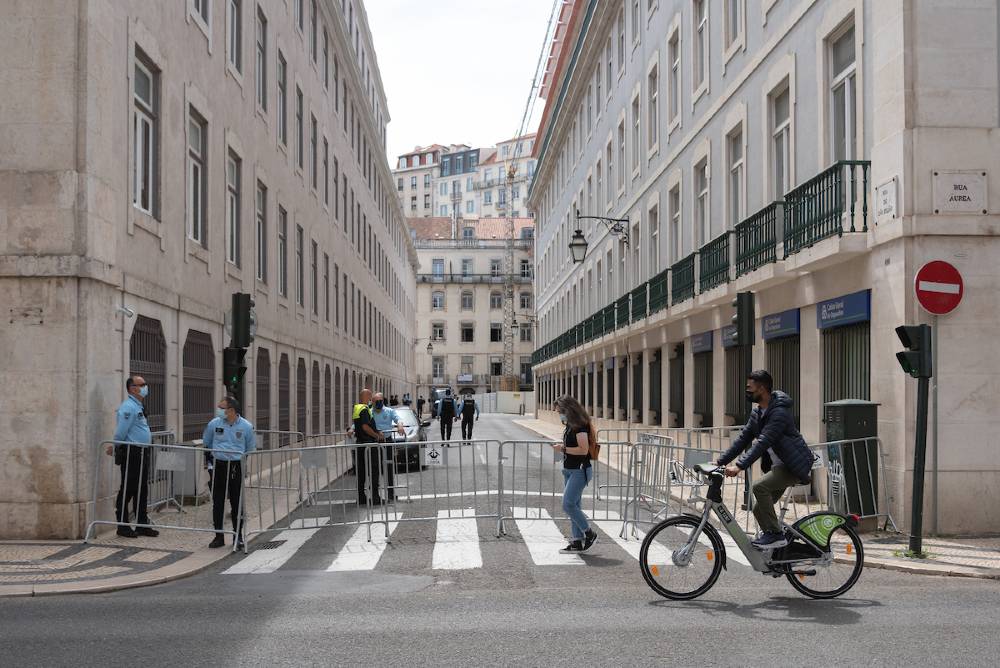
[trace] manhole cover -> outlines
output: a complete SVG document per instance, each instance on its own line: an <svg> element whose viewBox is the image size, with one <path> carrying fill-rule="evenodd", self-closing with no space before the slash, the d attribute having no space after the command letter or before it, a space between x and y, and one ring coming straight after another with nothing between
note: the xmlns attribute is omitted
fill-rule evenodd
<svg viewBox="0 0 1000 668"><path fill-rule="evenodd" d="M266 542L258 546L255 551L260 550L276 549L285 543L287 541L280 540L274 541Z"/></svg>

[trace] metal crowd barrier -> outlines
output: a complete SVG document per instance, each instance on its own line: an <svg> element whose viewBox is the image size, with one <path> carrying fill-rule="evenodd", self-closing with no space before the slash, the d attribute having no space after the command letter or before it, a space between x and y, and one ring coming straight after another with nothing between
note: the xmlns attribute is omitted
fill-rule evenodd
<svg viewBox="0 0 1000 668"><path fill-rule="evenodd" d="M149 475L147 509L159 509L166 506L172 506L179 512L184 512L182 505L177 501L174 483L174 472L170 467L169 457L164 458L165 462L160 460L158 448L152 447L151 452L152 459ZM154 446L176 444L176 433L171 430L151 432L151 442Z"/></svg>
<svg viewBox="0 0 1000 668"><path fill-rule="evenodd" d="M676 445L681 446L712 450L724 450L728 448L733 438L737 436L743 426L704 427L699 428L662 427L634 425L628 427L599 429L597 433L599 441L636 443L645 436L654 435L669 437Z"/></svg>
<svg viewBox="0 0 1000 668"><path fill-rule="evenodd" d="M305 436L303 432L298 431L276 430L255 430L258 450L269 450L283 448L291 446L300 446L304 444L305 440Z"/></svg>
<svg viewBox="0 0 1000 668"><path fill-rule="evenodd" d="M141 444L124 441L107 440L101 443L96 454L93 490L84 542L90 542L101 526L129 527L214 533L220 533L234 537L236 533L231 521L228 502L222 530L215 532L211 511L212 505L210 487L211 479L204 465L207 449L186 444ZM148 478L155 462L156 470L169 472L172 489L171 501L186 511L182 513L158 514L154 512L146 523L140 523L136 510L139 504L137 485L135 498L127 506L121 520L116 510L116 499L122 491L128 491L125 482L132 476ZM113 446L124 447L122 464L117 464ZM242 509L238 514L238 518L243 516Z"/></svg>

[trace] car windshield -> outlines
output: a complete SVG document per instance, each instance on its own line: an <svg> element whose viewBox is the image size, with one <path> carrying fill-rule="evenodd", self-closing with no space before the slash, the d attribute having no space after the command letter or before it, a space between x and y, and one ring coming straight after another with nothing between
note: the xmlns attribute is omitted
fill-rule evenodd
<svg viewBox="0 0 1000 668"><path fill-rule="evenodd" d="M417 427L419 423L413 410L408 408L398 408L396 411L398 418L398 423L406 427Z"/></svg>

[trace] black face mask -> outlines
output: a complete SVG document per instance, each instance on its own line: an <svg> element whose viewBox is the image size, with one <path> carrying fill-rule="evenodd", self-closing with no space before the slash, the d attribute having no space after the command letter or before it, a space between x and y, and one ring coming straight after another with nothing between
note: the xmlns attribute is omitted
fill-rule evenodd
<svg viewBox="0 0 1000 668"><path fill-rule="evenodd" d="M753 392L746 390L745 393L746 400L751 403L758 403L759 401L755 396Z"/></svg>
<svg viewBox="0 0 1000 668"><path fill-rule="evenodd" d="M382 409L384 405L384 401L380 400L375 402L375 408L379 410L381 410Z"/></svg>

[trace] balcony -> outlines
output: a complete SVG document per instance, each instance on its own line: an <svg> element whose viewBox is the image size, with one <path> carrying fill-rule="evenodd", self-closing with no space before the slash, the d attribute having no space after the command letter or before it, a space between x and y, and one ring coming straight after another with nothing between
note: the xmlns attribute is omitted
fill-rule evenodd
<svg viewBox="0 0 1000 668"><path fill-rule="evenodd" d="M415 248L420 249L506 249L509 242L503 239L424 239L414 241ZM533 246L533 239L514 239L513 244L515 249L522 250L531 250Z"/></svg>
<svg viewBox="0 0 1000 668"><path fill-rule="evenodd" d="M630 294L625 294L614 303L616 315L615 326L616 329L628 326L630 322Z"/></svg>
<svg viewBox="0 0 1000 668"><path fill-rule="evenodd" d="M631 300L631 320L635 322L646 317L647 313L647 297L648 283L645 283L632 290L630 294Z"/></svg>
<svg viewBox="0 0 1000 668"><path fill-rule="evenodd" d="M454 273L434 274L418 274L417 279L419 283L454 283L467 284L484 283L502 285L505 281L505 275L482 274L474 273L464 274L460 272L452 272ZM519 284L530 284L533 280L529 277L525 277L518 274L513 274L513 282Z"/></svg>
<svg viewBox="0 0 1000 668"><path fill-rule="evenodd" d="M868 212L868 184L870 161L852 161L838 162L786 194L783 220L784 258L825 239L847 233L867 232ZM859 187L861 198L858 202Z"/></svg>
<svg viewBox="0 0 1000 668"><path fill-rule="evenodd" d="M736 226L735 231L736 254L735 259L736 277L742 276L777 260L777 221L783 218L782 209L784 204L780 201L771 203Z"/></svg>
<svg viewBox="0 0 1000 668"><path fill-rule="evenodd" d="M669 300L668 285L669 269L666 269L655 276L649 283L649 304L648 308L650 314L656 313L664 309L668 306Z"/></svg>
<svg viewBox="0 0 1000 668"><path fill-rule="evenodd" d="M725 232L720 236L706 244L699 250L700 260L699 267L700 291L705 292L726 283L730 280L729 270L730 262L730 232Z"/></svg>
<svg viewBox="0 0 1000 668"><path fill-rule="evenodd" d="M695 259L696 253L693 253L674 264L670 270L673 277L673 283L671 293L671 303L674 304L693 298L695 294Z"/></svg>

